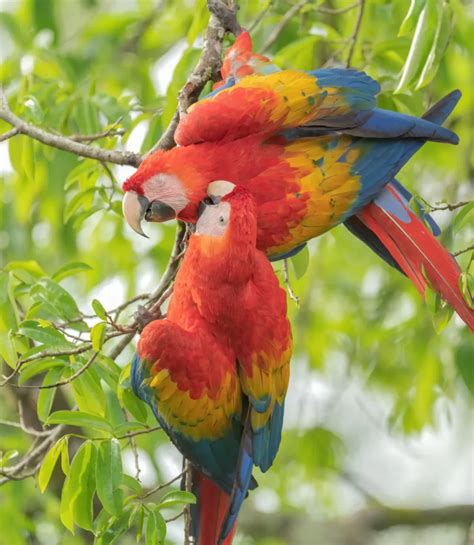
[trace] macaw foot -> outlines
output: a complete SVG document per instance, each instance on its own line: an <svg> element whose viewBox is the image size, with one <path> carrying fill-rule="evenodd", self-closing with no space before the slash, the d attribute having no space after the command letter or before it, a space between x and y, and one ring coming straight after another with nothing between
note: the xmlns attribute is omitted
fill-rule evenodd
<svg viewBox="0 0 474 545"><path fill-rule="evenodd" d="M138 325L139 332L141 332L147 324L157 319L163 318L160 310L151 311L146 307L140 304L134 314L134 318Z"/></svg>

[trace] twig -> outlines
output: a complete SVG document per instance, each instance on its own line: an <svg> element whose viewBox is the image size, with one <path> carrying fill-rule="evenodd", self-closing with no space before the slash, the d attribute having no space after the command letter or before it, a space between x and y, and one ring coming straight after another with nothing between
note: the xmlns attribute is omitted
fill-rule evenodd
<svg viewBox="0 0 474 545"><path fill-rule="evenodd" d="M31 435L39 437L47 435L49 435L50 431L51 430L45 431L39 431L29 428L27 428L23 425L21 423L10 421L4 419L0 419L0 425L3 425L18 428L30 435Z"/></svg>
<svg viewBox="0 0 474 545"><path fill-rule="evenodd" d="M273 30L265 42L262 47L262 51L264 52L271 47L278 38L278 37L287 24L289 23L293 16L297 14L308 2L308 0L302 0L296 4L291 7L282 18L277 26Z"/></svg>
<svg viewBox="0 0 474 545"><path fill-rule="evenodd" d="M474 245L471 245L466 248L453 253L453 257L454 255L455 257L461 255L470 251L474 251Z"/></svg>
<svg viewBox="0 0 474 545"><path fill-rule="evenodd" d="M0 486L12 480L20 480L33 475L36 471L37 465L33 471L26 474L20 473L26 468L35 462L64 431L67 427L64 425L59 425L52 429L50 433L39 443L35 442L19 463L14 466L3 468L0 472L5 477L0 480Z"/></svg>
<svg viewBox="0 0 474 545"><path fill-rule="evenodd" d="M284 283L286 287L288 293L291 300L293 300L298 307L300 303L298 296L294 293L289 279L289 275L288 260L284 259L283 267L284 273Z"/></svg>
<svg viewBox="0 0 474 545"><path fill-rule="evenodd" d="M73 135L68 135L67 138L76 142L90 142L98 140L103 138L110 137L122 136L126 133L125 129L121 128L115 129L116 126L120 121L115 122L110 128L101 132L91 135L79 135L81 134Z"/></svg>
<svg viewBox="0 0 474 545"><path fill-rule="evenodd" d="M153 427L144 429L145 430L138 430L134 432L130 432L121 436L117 436L116 439L130 439L140 435L144 435L163 429L158 425Z"/></svg>
<svg viewBox="0 0 474 545"><path fill-rule="evenodd" d="M185 522L184 523L184 545L191 545L191 528L192 524L190 504L185 506L184 511ZM191 464L187 459L183 459L184 470L185 490L188 492L192 492L192 468Z"/></svg>
<svg viewBox="0 0 474 545"><path fill-rule="evenodd" d="M1 135L0 136L0 142L6 141L8 139L18 134L20 129L14 128Z"/></svg>
<svg viewBox="0 0 474 545"><path fill-rule="evenodd" d="M252 32L260 23L264 18L268 12L273 6L274 0L269 0L268 4L261 12L253 22L247 29L249 33L253 33Z"/></svg>
<svg viewBox="0 0 474 545"><path fill-rule="evenodd" d="M346 62L346 68L349 68L351 64L357 40L360 30L364 12L365 4L365 0L358 0L359 11L357 17L355 25L354 30L350 39L350 46Z"/></svg>
<svg viewBox="0 0 474 545"><path fill-rule="evenodd" d="M436 203L436 205L432 205L427 202L423 199L423 203L428 207L429 207L430 211L441 211L446 210L453 211L457 209L465 206L469 204L473 201L466 201L450 204L452 203Z"/></svg>
<svg viewBox="0 0 474 545"><path fill-rule="evenodd" d="M165 483L161 484L145 493L144 495L138 496L136 497L141 500L142 500L169 486L181 478L184 474L184 472L181 472L181 473L172 479Z"/></svg>
<svg viewBox="0 0 474 545"><path fill-rule="evenodd" d="M85 157L111 163L122 165L128 165L138 167L141 161L141 156L133 152L127 151L122 152L114 150L109 150L94 146L87 145L62 135L55 135L31 124L27 123L17 116L10 110L7 99L2 87L0 85L0 118L14 127L18 133L26 135L46 145Z"/></svg>
<svg viewBox="0 0 474 545"><path fill-rule="evenodd" d="M182 511L176 515L167 519L165 519L165 522L168 523L172 522L178 519L182 516L183 516L185 512L184 510Z"/></svg>
<svg viewBox="0 0 474 545"><path fill-rule="evenodd" d="M341 15L346 13L358 7L359 6L359 2L355 2L355 3L343 8L329 8L322 6L315 8L315 11L325 14L332 15Z"/></svg>
<svg viewBox="0 0 474 545"><path fill-rule="evenodd" d="M13 387L21 389L34 389L39 390L55 388L69 384L85 372L92 364L100 352L95 351L86 363L72 375L68 378L49 385L22 385L12 384Z"/></svg>

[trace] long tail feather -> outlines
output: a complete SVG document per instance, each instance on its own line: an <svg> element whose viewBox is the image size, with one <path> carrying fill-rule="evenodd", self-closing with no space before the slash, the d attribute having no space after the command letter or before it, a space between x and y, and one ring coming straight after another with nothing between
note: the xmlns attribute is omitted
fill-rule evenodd
<svg viewBox="0 0 474 545"><path fill-rule="evenodd" d="M228 533L224 541L219 541L221 533L222 526L230 505L230 495L225 492L221 489L211 480L202 473L195 469L193 469L192 479L193 491L197 499L197 503L191 507L192 534L196 545L231 545L235 530L235 526Z"/></svg>
<svg viewBox="0 0 474 545"><path fill-rule="evenodd" d="M365 207L357 216L383 243L404 273L412 280L419 292L423 295L428 284L452 307L470 328L474 332L474 312L467 304L459 288L459 283L461 271L455 259L436 239L425 225L412 211L401 193L393 186L388 186L374 201Z"/></svg>

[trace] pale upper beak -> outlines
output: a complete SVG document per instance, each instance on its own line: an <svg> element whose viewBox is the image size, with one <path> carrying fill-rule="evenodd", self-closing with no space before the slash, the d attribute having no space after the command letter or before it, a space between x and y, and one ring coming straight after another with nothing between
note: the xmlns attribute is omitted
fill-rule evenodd
<svg viewBox="0 0 474 545"><path fill-rule="evenodd" d="M232 192L236 186L232 182L224 180L218 180L210 183L207 189L207 193L212 202L217 203L221 200L221 198L228 194Z"/></svg>
<svg viewBox="0 0 474 545"><path fill-rule="evenodd" d="M161 222L176 218L176 211L170 206L163 202L156 200L150 202L148 198L133 191L127 191L124 196L122 206L125 219L131 228L137 233L144 237L148 238L141 227L141 223L143 219L149 222Z"/></svg>

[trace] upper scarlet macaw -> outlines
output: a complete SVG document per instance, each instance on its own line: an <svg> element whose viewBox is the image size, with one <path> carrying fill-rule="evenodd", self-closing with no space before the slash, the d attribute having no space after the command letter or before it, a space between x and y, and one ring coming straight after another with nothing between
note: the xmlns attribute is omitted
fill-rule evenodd
<svg viewBox="0 0 474 545"><path fill-rule="evenodd" d="M193 531L197 545L231 544L239 509L249 489L256 485L251 473L254 465L265 471L270 467L279 448L292 342L290 326L286 316L286 296L264 254L256 249L257 224L255 199L246 189L220 180L209 185L214 204L204 206L177 275L166 319L151 322L143 330L132 365L131 380L134 391L150 405L163 428L180 451L194 466L193 485L198 501L192 512Z"/></svg>
<svg viewBox="0 0 474 545"><path fill-rule="evenodd" d="M353 70L326 69L309 72L278 69L263 57L252 55L249 35L243 32L224 61L224 81L217 90L189 108L187 115L180 121L175 137L178 147L168 151L159 151L146 158L135 173L124 183L124 214L132 228L142 235L141 220L164 221L175 217L188 222L196 222L199 202L205 197L208 184L214 179L225 179L248 188L256 198L258 223L257 246L273 260L292 255L308 240L323 233L342 222L386 261L408 275L423 295L428 281L474 330L474 311L468 307L459 288L460 271L454 258L436 241L430 230L408 205L411 194L394 179L395 175L417 150L428 140L456 144L459 140L454 133L441 126L460 98L460 91L455 91L433 106L421 119L377 108L375 97L381 87L367 75ZM427 214L423 218L437 234L439 228Z"/></svg>

